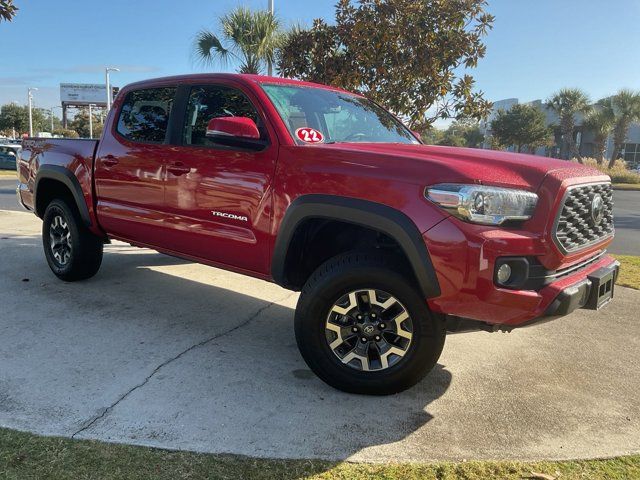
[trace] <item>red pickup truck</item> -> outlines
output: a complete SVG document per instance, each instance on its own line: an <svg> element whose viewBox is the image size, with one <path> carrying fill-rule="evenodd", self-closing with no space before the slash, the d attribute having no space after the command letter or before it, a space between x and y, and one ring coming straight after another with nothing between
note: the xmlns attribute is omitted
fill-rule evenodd
<svg viewBox="0 0 640 480"><path fill-rule="evenodd" d="M302 356L313 371L327 383L344 391L386 395L410 387L431 370L440 356L447 332L472 329L507 330L539 320L564 315L578 308L598 309L611 300L619 265L605 250L614 236L612 190L609 177L584 166L554 159L484 150L428 146L387 111L362 96L326 86L278 78L227 74L209 74L164 78L132 84L121 90L107 119L101 140L27 139L18 164L18 201L43 219L43 246L50 269L64 281L82 280L97 274L106 242L113 239L263 279L301 293L295 316L295 333Z"/></svg>

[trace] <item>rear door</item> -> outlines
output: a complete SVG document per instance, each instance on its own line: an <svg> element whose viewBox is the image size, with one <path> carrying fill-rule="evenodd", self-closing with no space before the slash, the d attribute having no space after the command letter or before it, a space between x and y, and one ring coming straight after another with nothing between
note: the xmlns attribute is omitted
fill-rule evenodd
<svg viewBox="0 0 640 480"><path fill-rule="evenodd" d="M117 118L113 119L111 132L107 132L99 144L95 165L95 185L97 196L97 213L100 224L110 235L154 246L159 246L165 218L164 207L164 194L166 165L172 154L168 141L169 122L173 109L177 88L172 86L129 91L122 101L115 104Z"/></svg>
<svg viewBox="0 0 640 480"><path fill-rule="evenodd" d="M268 261L271 211L271 188L277 160L277 143L273 141L275 135L257 101L251 98L251 93L232 83L188 85L182 87L179 96L182 106L180 119L174 124L177 131L173 142L171 159L167 166L165 197L168 229L164 237L172 250L213 263L226 265L232 268L267 275L269 271ZM217 144L206 136L207 124L213 118L229 116L249 117L255 121L265 142L265 147L258 151Z"/></svg>

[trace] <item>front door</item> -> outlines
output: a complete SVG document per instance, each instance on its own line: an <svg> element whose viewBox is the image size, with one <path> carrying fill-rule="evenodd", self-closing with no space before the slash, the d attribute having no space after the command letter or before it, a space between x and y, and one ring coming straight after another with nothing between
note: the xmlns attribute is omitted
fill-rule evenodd
<svg viewBox="0 0 640 480"><path fill-rule="evenodd" d="M214 263L225 265L260 274L269 274L268 251L270 234L271 206L270 190L277 161L277 144L267 142L274 136L266 123L263 112L259 111L246 93L234 85L183 86L182 96L185 104L179 137L172 148L171 160L167 165L165 195L168 229L165 239L170 249ZM208 122L214 118L231 116L249 117L256 122L266 146L259 151L220 145L206 135Z"/></svg>

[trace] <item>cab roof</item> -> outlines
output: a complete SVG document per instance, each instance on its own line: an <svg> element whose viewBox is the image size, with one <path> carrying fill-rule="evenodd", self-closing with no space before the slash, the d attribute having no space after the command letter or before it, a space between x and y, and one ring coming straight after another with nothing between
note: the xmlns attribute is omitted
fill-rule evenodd
<svg viewBox="0 0 640 480"><path fill-rule="evenodd" d="M173 76L161 77L140 81L134 83L128 84L125 88L129 89L162 84L173 83L192 83L200 81L205 82L210 82L218 80L234 80L242 83L290 85L294 86L318 88L352 94L358 94L339 88L321 84L286 78L251 74L223 73L205 73L201 74L189 74Z"/></svg>

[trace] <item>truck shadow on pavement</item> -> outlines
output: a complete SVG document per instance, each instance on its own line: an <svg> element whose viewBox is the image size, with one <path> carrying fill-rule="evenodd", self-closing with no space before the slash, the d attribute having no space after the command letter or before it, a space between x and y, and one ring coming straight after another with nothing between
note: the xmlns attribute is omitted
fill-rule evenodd
<svg viewBox="0 0 640 480"><path fill-rule="evenodd" d="M439 364L421 384L401 394L385 397L372 397L344 394L322 383L307 367L298 352L293 331L293 314L297 295L271 284L119 244L107 247L103 267L97 276L87 282L68 284L55 280L40 255L29 255L25 266L32 278L20 293L20 301L33 305L35 310L13 321L39 340L33 343L17 342L7 371L21 372L19 377L32 376L25 382L4 373L0 379L15 388L11 403L18 406L20 421L11 422L12 412L0 410L0 422L20 429L165 448L277 458L348 458L372 446L370 457L375 460L377 448L406 438L432 420L428 406L447 391L453 375ZM14 246L24 252L24 236ZM15 330L16 341L21 330Z"/></svg>

